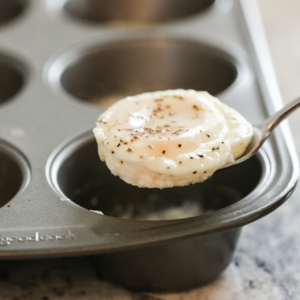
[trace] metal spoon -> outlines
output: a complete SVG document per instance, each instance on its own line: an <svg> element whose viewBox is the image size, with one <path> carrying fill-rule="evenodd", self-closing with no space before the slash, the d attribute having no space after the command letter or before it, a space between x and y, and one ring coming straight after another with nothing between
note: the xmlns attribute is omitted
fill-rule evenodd
<svg viewBox="0 0 300 300"><path fill-rule="evenodd" d="M220 169L224 169L236 165L245 161L257 153L265 141L273 131L280 123L300 106L300 98L298 98L285 105L282 109L275 113L267 119L257 126L253 126L254 132L252 139L249 145L242 156L236 160L220 168Z"/></svg>

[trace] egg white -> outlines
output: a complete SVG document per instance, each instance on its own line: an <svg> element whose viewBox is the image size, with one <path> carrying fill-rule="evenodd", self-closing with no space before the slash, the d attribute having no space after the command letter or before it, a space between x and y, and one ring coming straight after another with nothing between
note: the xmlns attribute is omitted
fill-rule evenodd
<svg viewBox="0 0 300 300"><path fill-rule="evenodd" d="M97 142L100 159L105 162L112 173L130 184L141 187L156 188L162 188L187 185L203 181L210 177L217 169L241 156L250 142L253 134L253 129L250 123L237 112L206 92L179 89L146 93L121 99L104 112L97 121L94 131Z"/></svg>

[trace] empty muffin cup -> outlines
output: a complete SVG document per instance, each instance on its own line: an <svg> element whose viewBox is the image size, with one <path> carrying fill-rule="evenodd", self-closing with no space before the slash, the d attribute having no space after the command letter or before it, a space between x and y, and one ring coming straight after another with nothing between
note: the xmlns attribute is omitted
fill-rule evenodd
<svg viewBox="0 0 300 300"><path fill-rule="evenodd" d="M8 22L15 19L16 18L22 14L25 10L28 4L26 0L1 0L0 3L0 25Z"/></svg>
<svg viewBox="0 0 300 300"><path fill-rule="evenodd" d="M205 182L184 187L178 187L160 190L141 188L129 185L112 175L104 163L100 161L97 151L97 145L91 133L82 136L71 142L60 151L52 164L50 177L55 189L62 195L82 207L99 213L99 218L106 218L118 220L114 227L120 238L124 243L137 241L145 245L128 250L123 246L108 254L93 256L100 275L130 289L136 290L161 291L183 290L204 284L216 278L227 266L232 258L240 231L241 225L234 228L224 226L223 230L202 234L193 234L191 231L201 229L192 223L201 220L211 226L208 220L213 216L219 225L224 221L222 211L228 208L230 212L237 211L238 203L254 192L262 183L266 177L267 161L266 157L259 154L242 164L232 168L218 172ZM170 231L175 224L185 227L177 230L175 235L183 236L175 238ZM148 237L157 241L147 245L143 240ZM124 227L128 226L130 220L130 231L124 232Z"/></svg>
<svg viewBox="0 0 300 300"><path fill-rule="evenodd" d="M21 190L25 187L29 179L29 168L27 163L24 157L20 154L18 150L9 145L5 141L0 140L0 208L6 204Z"/></svg>
<svg viewBox="0 0 300 300"><path fill-rule="evenodd" d="M0 105L5 102L11 99L20 91L23 86L25 81L25 77L24 73L23 68L20 63L9 57L3 54L0 54Z"/></svg>
<svg viewBox="0 0 300 300"><path fill-rule="evenodd" d="M124 25L131 25L150 24L169 21L186 17L199 13L205 10L213 4L216 0L200 0L196 1L190 0L67 0L64 4L62 10L69 16L78 20L93 24Z"/></svg>
<svg viewBox="0 0 300 300"><path fill-rule="evenodd" d="M100 45L81 51L77 49L72 52L66 52L50 66L49 78L54 87L58 86L76 98L88 102L105 107L124 97L146 92L180 88L185 89L205 90L214 95L219 94L232 85L238 75L239 66L236 60L228 54L220 50L201 43L183 40L164 38L145 38L136 40L122 41Z"/></svg>

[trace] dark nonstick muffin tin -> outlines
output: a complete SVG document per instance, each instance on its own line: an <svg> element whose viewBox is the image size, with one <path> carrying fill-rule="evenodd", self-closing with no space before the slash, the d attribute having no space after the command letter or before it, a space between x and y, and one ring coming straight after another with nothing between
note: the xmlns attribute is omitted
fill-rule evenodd
<svg viewBox="0 0 300 300"><path fill-rule="evenodd" d="M145 290L182 290L203 284L215 278L224 270L231 260L242 226L264 216L274 210L290 196L298 179L297 159L286 124L280 126L257 155L243 164L217 173L205 183L163 190L153 189L141 189L128 185L112 175L98 157L96 143L91 131L97 118L111 102L121 97L148 91L183 88L187 89L206 90L237 110L253 124L258 123L282 106L254 1L223 0L215 1L151 0L95 1L91 0L33 1L9 1L21 9L10 9L6 1L0 1L0 201L0 259L15 259L85 255L91 255L101 275L130 289Z"/></svg>

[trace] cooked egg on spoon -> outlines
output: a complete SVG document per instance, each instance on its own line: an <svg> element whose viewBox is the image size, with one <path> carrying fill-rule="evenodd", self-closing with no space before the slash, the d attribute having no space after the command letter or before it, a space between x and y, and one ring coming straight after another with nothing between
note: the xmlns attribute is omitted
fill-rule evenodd
<svg viewBox="0 0 300 300"><path fill-rule="evenodd" d="M97 121L94 131L97 142L100 159L105 162L112 173L130 184L141 187L156 188L164 188L176 186L183 186L204 181L210 177L217 170L241 156L251 141L253 134L253 127L246 119L237 112L206 92L179 89L174 90L151 92L125 98L115 103L102 114Z"/></svg>

